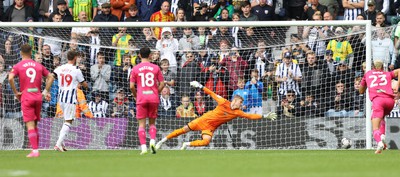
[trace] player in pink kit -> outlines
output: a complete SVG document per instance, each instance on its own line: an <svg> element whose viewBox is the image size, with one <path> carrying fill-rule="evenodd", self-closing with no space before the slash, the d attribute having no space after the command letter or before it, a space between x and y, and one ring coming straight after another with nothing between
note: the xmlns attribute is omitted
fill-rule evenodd
<svg viewBox="0 0 400 177"><path fill-rule="evenodd" d="M380 60L374 60L374 69L371 70L365 73L361 82L361 86L359 90L361 94L365 93L365 92L368 87L369 96L372 103L372 110L373 112L371 117L372 121L373 136L378 145L375 153L378 154L382 152L386 148L385 135L385 122L384 117L390 114L394 106L394 96L391 84L392 79L396 78L397 76L400 80L399 69L389 72L385 72L383 69L383 62Z"/></svg>
<svg viewBox="0 0 400 177"><path fill-rule="evenodd" d="M26 157L39 157L40 155L38 150L39 138L39 133L37 125L40 120L40 114L42 106L42 99L43 95L46 99L50 100L50 95L49 91L54 78L44 66L38 63L31 59L32 52L32 48L27 44L21 45L21 51L22 61L14 65L9 75L9 82L12 89L17 99L21 102L21 106L23 118L27 128L28 136L31 145L33 150ZM42 76L46 77L46 85L45 90L41 93ZM14 78L19 77L20 81L20 93L16 88Z"/></svg>
<svg viewBox="0 0 400 177"><path fill-rule="evenodd" d="M157 65L150 63L149 59L148 59L151 52L149 48L145 47L140 49L139 56L142 61L132 69L130 77L130 88L136 101L136 105L137 111L136 117L139 123L138 130L138 134L141 147L141 155L146 154L147 152L145 126L146 128L146 118L149 118L150 147L153 154L157 153L155 147L156 129L155 122L157 117L157 113L159 102L159 93L163 89L164 85L164 81L163 76L160 69Z"/></svg>

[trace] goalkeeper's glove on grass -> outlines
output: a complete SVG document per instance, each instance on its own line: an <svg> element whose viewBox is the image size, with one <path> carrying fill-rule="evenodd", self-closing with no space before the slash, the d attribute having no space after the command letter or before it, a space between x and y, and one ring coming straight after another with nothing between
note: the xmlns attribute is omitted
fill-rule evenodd
<svg viewBox="0 0 400 177"><path fill-rule="evenodd" d="M202 89L203 87L203 85L196 81L192 81L191 83L190 81L190 85L193 87Z"/></svg>
<svg viewBox="0 0 400 177"><path fill-rule="evenodd" d="M276 120L277 116L277 114L273 112L269 112L269 113L263 115L262 118L264 118L269 119L273 121Z"/></svg>

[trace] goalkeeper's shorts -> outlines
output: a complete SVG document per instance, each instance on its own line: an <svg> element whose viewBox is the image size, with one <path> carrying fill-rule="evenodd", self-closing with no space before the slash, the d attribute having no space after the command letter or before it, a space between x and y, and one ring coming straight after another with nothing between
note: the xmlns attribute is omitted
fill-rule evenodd
<svg viewBox="0 0 400 177"><path fill-rule="evenodd" d="M199 131L201 130L202 131L202 135L205 134L211 136L213 136L213 132L214 132L216 128L215 127L208 124L204 121L203 121L200 119L196 119L188 123L188 127L192 130Z"/></svg>

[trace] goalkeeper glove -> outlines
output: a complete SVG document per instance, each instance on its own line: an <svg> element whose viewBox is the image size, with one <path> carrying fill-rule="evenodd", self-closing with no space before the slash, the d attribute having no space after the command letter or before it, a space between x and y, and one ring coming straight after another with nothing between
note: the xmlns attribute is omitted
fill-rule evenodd
<svg viewBox="0 0 400 177"><path fill-rule="evenodd" d="M262 118L264 118L269 119L273 121L276 120L277 116L277 114L273 112L269 112L269 113L263 115Z"/></svg>
<svg viewBox="0 0 400 177"><path fill-rule="evenodd" d="M191 81L193 82L190 82L190 85L193 87L202 89L203 88L203 84L202 86L199 82L195 81Z"/></svg>

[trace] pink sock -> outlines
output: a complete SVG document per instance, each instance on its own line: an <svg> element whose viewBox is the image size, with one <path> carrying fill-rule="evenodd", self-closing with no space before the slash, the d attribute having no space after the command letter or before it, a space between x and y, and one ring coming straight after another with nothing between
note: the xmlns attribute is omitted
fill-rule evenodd
<svg viewBox="0 0 400 177"><path fill-rule="evenodd" d="M155 125L151 125L149 129L150 138L153 139L157 138L156 137L157 130Z"/></svg>
<svg viewBox="0 0 400 177"><path fill-rule="evenodd" d="M146 133L144 128L140 127L138 129L138 134L139 140L141 145L146 144Z"/></svg>
<svg viewBox="0 0 400 177"><path fill-rule="evenodd" d="M379 129L382 134L385 134L385 129L386 127L385 120L382 120L380 124L380 128Z"/></svg>
<svg viewBox="0 0 400 177"><path fill-rule="evenodd" d="M377 143L379 143L381 141L381 137L382 133L381 134L380 130L374 130L373 133L374 138Z"/></svg>
<svg viewBox="0 0 400 177"><path fill-rule="evenodd" d="M38 143L37 134L35 130L36 129L30 129L32 130L28 130L28 137L29 139L33 150L37 150L38 148Z"/></svg>
<svg viewBox="0 0 400 177"><path fill-rule="evenodd" d="M37 140L38 144L38 148L40 143L38 142L40 142L39 139L39 131L37 127L36 126L35 131L37 135Z"/></svg>

